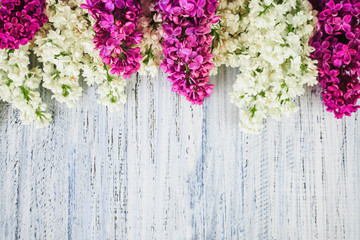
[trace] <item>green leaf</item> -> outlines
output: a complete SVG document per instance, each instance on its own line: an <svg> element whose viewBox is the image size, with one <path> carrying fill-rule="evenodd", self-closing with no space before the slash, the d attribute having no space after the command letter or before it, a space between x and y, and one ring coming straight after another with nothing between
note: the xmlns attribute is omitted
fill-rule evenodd
<svg viewBox="0 0 360 240"><path fill-rule="evenodd" d="M251 109L250 110L251 114L252 112L251 118L253 118L255 114L255 113L257 110L256 109L256 105L253 105L255 106Z"/></svg>
<svg viewBox="0 0 360 240"><path fill-rule="evenodd" d="M67 85L62 85L63 92L62 93L63 96L66 97L70 94L69 89L70 91L71 87Z"/></svg>
<svg viewBox="0 0 360 240"><path fill-rule="evenodd" d="M31 99L29 95L30 91L31 90L26 89L24 86L20 86L21 91L24 96L24 98L28 103Z"/></svg>
<svg viewBox="0 0 360 240"><path fill-rule="evenodd" d="M8 80L6 84L8 87L10 86L13 81L14 80L12 80L9 78L7 78Z"/></svg>
<svg viewBox="0 0 360 240"><path fill-rule="evenodd" d="M39 107L38 110L37 108L35 112L37 116L41 119L43 119L45 117L43 113L40 109Z"/></svg>
<svg viewBox="0 0 360 240"><path fill-rule="evenodd" d="M294 30L293 25L292 24L288 24L287 27L288 32L293 32Z"/></svg>

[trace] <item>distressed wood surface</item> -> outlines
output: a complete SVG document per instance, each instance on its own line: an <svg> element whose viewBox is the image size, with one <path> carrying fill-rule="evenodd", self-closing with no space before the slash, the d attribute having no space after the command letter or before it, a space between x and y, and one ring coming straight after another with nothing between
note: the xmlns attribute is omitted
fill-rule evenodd
<svg viewBox="0 0 360 240"><path fill-rule="evenodd" d="M54 114L54 121L49 127L42 129L21 125L16 112L3 102L0 107L0 239L222 239L360 239L360 141L359 114L338 121L332 115L326 112L320 100L318 88L308 89L307 94L298 100L301 110L291 117L281 121L269 120L262 134L257 136L244 134L237 129L238 111L228 100L237 71L222 68L218 76L211 78L216 87L211 98L206 100L204 106L192 106L182 98L172 93L170 84L163 74L156 78L134 76L127 87L128 101L121 111L112 113L96 102L95 88L86 88L83 96L76 107L69 109L54 102L45 90L43 94Z"/></svg>

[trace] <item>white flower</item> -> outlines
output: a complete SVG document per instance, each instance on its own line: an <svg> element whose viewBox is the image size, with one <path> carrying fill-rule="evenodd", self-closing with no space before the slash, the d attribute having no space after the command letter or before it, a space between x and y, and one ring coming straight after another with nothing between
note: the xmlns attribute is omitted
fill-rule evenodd
<svg viewBox="0 0 360 240"><path fill-rule="evenodd" d="M8 102L15 108L20 109L20 118L24 124L29 124L36 121L37 126L45 126L50 122L51 117L46 108L46 104L42 102L39 91L40 81L41 83L40 73L39 69L35 68L29 70L29 62L30 64L29 55L30 55L29 46L20 46L20 48L16 50L0 50L0 64L2 61L7 62L8 67L0 69L0 99Z"/></svg>
<svg viewBox="0 0 360 240"><path fill-rule="evenodd" d="M217 68L224 63L226 66L239 67L241 72L234 83L233 91L230 95L233 103L240 108L240 128L248 132L260 132L263 127L263 123L267 116L278 118L283 115L288 115L298 109L291 100L305 93L304 84L311 85L316 83L317 73L315 63L309 56L313 50L308 44L316 23L315 14L306 0L294 0L284 1L280 4L272 0L261 0L243 1L237 5L233 5L231 1L220 0L216 14L221 16L220 23L213 26L215 42L213 52L215 54L214 63ZM241 16L238 23L234 22L237 16ZM213 69L212 73L217 72Z"/></svg>
<svg viewBox="0 0 360 240"><path fill-rule="evenodd" d="M126 80L122 78L116 78L118 79L113 79L113 81L106 81L103 85L98 88L98 92L99 96L98 102L108 107L110 111L119 110L122 105L122 104L126 103L126 96L125 92Z"/></svg>
<svg viewBox="0 0 360 240"><path fill-rule="evenodd" d="M126 81L116 78L110 74L99 56L99 51L94 49L93 37L94 33L92 27L94 20L88 17L87 11L78 7L85 1L81 0L58 1L47 0L47 15L50 19L37 34L34 41L27 46L21 46L19 50L0 50L0 99L8 102L20 110L22 122L26 124L36 122L36 126L44 126L50 122L51 116L46 109L46 105L41 101L39 90L40 85L48 89L53 93L52 97L61 103L65 103L71 107L80 97L82 93L82 88L79 83L80 73L88 85L103 84L99 89L99 101L113 109L118 109L121 104L125 103L126 99L125 89ZM30 46L42 64L42 68L35 67L29 70L29 50ZM159 41L154 37L152 41Z"/></svg>
<svg viewBox="0 0 360 240"><path fill-rule="evenodd" d="M42 78L43 76L43 86L53 92L52 97L61 103L66 103L70 108L81 96L82 92L82 88L79 83L80 74L82 73L83 78L88 85L101 84L106 85L108 81L113 81L114 76L108 72L99 55L99 50L94 50L95 46L93 40L95 33L92 28L94 21L88 17L87 11L79 7L85 1L81 0L72 0L70 1L48 1L47 13L49 20L45 25L41 32L36 37L34 51L43 65ZM125 98L125 92L121 90L122 98ZM112 91L110 87L106 89ZM110 91L104 95L112 93Z"/></svg>
<svg viewBox="0 0 360 240"><path fill-rule="evenodd" d="M150 3L145 0L141 0L141 6L143 11L143 15L139 19L138 30L143 34L143 38L139 46L141 50L142 59L140 67L138 71L140 75L144 75L149 74L152 76L158 75L159 67L161 63L161 59L163 51L163 47L161 41L164 35L164 31L162 27L162 14L159 12L155 12L151 10L155 4L155 1Z"/></svg>

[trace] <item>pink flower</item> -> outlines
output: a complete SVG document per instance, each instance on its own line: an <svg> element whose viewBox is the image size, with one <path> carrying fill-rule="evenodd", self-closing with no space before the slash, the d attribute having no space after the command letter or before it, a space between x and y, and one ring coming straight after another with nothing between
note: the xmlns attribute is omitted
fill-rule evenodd
<svg viewBox="0 0 360 240"><path fill-rule="evenodd" d="M188 56L191 52L191 49L190 48L186 48L185 44L183 43L177 42L175 45L177 49L177 55L179 58L183 58L188 57Z"/></svg>
<svg viewBox="0 0 360 240"><path fill-rule="evenodd" d="M346 15L342 18L340 17L336 17L333 19L334 27L334 31L338 31L345 30L343 31L347 32L351 31L351 27L350 22L351 24L352 16L350 15Z"/></svg>
<svg viewBox="0 0 360 240"><path fill-rule="evenodd" d="M170 25L164 24L163 26L166 36L167 41L172 44L172 43L176 42L178 37L181 33L182 32L182 28L180 27L176 27L174 30Z"/></svg>
<svg viewBox="0 0 360 240"><path fill-rule="evenodd" d="M198 1L195 7L196 12L196 16L199 18L203 16L204 14L204 9L206 2L205 0L198 0Z"/></svg>
<svg viewBox="0 0 360 240"><path fill-rule="evenodd" d="M354 16L358 16L360 13L360 2L358 2L353 4L349 3L344 3L343 6L343 10L347 12L349 12Z"/></svg>
<svg viewBox="0 0 360 240"><path fill-rule="evenodd" d="M99 22L100 27L106 29L108 29L112 27L114 23L114 16L111 14L104 13L100 21Z"/></svg>
<svg viewBox="0 0 360 240"><path fill-rule="evenodd" d="M110 73L119 75L123 74L124 78L130 78L131 74L136 73L140 66L139 62L141 61L140 48L135 46L141 42L142 35L136 28L138 19L142 11L139 4L136 0L86 0L87 4L82 4L81 7L88 10L91 15L96 21L95 25L93 27L96 33L93 41L95 44L95 49L100 49L100 57L103 58L103 62L111 67Z"/></svg>
<svg viewBox="0 0 360 240"><path fill-rule="evenodd" d="M35 34L44 24L47 20L47 16L43 13L45 9L45 0L33 0L21 1L19 0L15 1L5 0L0 3L0 49L18 49L20 45L25 45L31 40L32 40Z"/></svg>
<svg viewBox="0 0 360 240"><path fill-rule="evenodd" d="M215 16L215 10L217 5L217 1L207 0L191 1L193 0L160 0L155 8L163 11L163 15L165 36L163 42L165 58L160 66L165 72L170 74L169 81L173 83L172 90L185 97L189 101L195 104L201 105L205 97L209 97L214 86L208 83L210 79L208 75L210 70L214 67L212 60L214 56L210 53L212 42L212 38L210 34L211 24L216 23L219 18Z"/></svg>
<svg viewBox="0 0 360 240"><path fill-rule="evenodd" d="M194 16L195 14L195 2L190 1L186 0L179 0L179 5L174 7L173 10L173 14L176 15Z"/></svg>
<svg viewBox="0 0 360 240"><path fill-rule="evenodd" d="M125 2L122 0L101 0L104 4L105 2L105 9L111 12L112 11L115 9L115 5L118 9L122 9L125 5Z"/></svg>
<svg viewBox="0 0 360 240"><path fill-rule="evenodd" d="M197 55L194 59L195 60L191 63L190 63L188 67L189 67L189 69L195 70L199 69L204 61L204 59L201 55Z"/></svg>
<svg viewBox="0 0 360 240"><path fill-rule="evenodd" d="M313 58L318 60L319 80L323 89L322 95L324 104L329 112L333 112L336 118L342 118L344 115L349 116L359 108L357 101L360 97L360 85L359 81L360 77L360 23L359 19L360 7L360 3L350 0L344 4L339 0L326 2L322 0L316 3L314 2L314 6L320 11L319 16L318 32L311 41L312 46L316 49L312 56Z"/></svg>

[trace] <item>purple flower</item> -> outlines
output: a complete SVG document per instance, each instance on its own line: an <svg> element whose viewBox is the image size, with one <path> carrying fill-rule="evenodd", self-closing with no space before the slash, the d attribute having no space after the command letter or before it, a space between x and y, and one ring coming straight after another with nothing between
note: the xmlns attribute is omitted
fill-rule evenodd
<svg viewBox="0 0 360 240"><path fill-rule="evenodd" d="M170 13L172 10L172 6L169 4L170 0L161 0L158 2L158 6L160 10L166 13Z"/></svg>
<svg viewBox="0 0 360 240"><path fill-rule="evenodd" d="M312 54L316 57L314 58L319 58L325 54L327 54L331 53L329 49L330 45L331 44L327 41L325 41L321 43L319 42L314 42L313 45L314 49L315 47L315 52Z"/></svg>
<svg viewBox="0 0 360 240"><path fill-rule="evenodd" d="M115 7L116 5L116 8L121 9L125 6L125 4L124 0L101 0L104 4L105 2L105 9L111 12L115 9Z"/></svg>
<svg viewBox="0 0 360 240"><path fill-rule="evenodd" d="M203 56L199 55L198 55L193 59L195 60L191 63L190 63L188 67L189 67L189 69L195 70L199 69L204 61L204 60Z"/></svg>
<svg viewBox="0 0 360 240"><path fill-rule="evenodd" d="M181 34L182 30L182 28L180 27L176 27L174 30L170 25L164 24L163 26L165 34L166 34L166 41L167 41L171 44L178 41L177 40L178 36Z"/></svg>
<svg viewBox="0 0 360 240"><path fill-rule="evenodd" d="M315 48L315 52L311 55L314 59L318 60L319 80L323 89L322 95L324 104L329 112L333 112L336 118L341 118L344 116L349 116L359 108L357 101L360 97L360 85L359 81L360 77L360 20L359 22L360 5L359 1L349 0L345 4L340 0L326 2L322 0L317 3L313 0L314 8L320 10L319 16L318 31L311 41L311 45Z"/></svg>
<svg viewBox="0 0 360 240"><path fill-rule="evenodd" d="M32 40L35 34L39 29L47 20L47 16L43 13L45 9L45 1L43 0L11 1L7 0L0 3L0 49L18 49L20 45L25 45L31 40Z"/></svg>
<svg viewBox="0 0 360 240"><path fill-rule="evenodd" d="M114 23L114 16L112 14L104 13L103 14L101 20L99 22L100 27L106 29L108 29L112 27Z"/></svg>
<svg viewBox="0 0 360 240"><path fill-rule="evenodd" d="M185 0L179 0L179 5L174 7L173 10L173 14L176 15L183 15L194 16L195 14L195 3L191 1Z"/></svg>
<svg viewBox="0 0 360 240"><path fill-rule="evenodd" d="M204 14L204 9L206 2L205 0L198 0L198 1L195 7L196 12L196 16L199 18L203 16Z"/></svg>
<svg viewBox="0 0 360 240"><path fill-rule="evenodd" d="M172 84L172 91L176 92L180 95L185 96L187 100L194 104L201 105L205 97L209 97L214 86L208 83L210 79L208 75L210 70L214 67L212 60L214 56L210 53L212 42L212 36L209 34L211 29L211 24L216 23L219 18L215 16L217 1L207 0L200 0L196 1L190 0L160 0L155 8L163 11L164 28L165 34L163 43L165 58L160 66L165 72L171 75L167 78Z"/></svg>
<svg viewBox="0 0 360 240"><path fill-rule="evenodd" d="M354 4L348 3L344 3L343 6L343 10L347 12L349 12L354 16L358 16L360 13L360 2L358 2Z"/></svg>
<svg viewBox="0 0 360 240"><path fill-rule="evenodd" d="M191 52L191 49L186 47L184 43L177 42L175 45L177 49L177 55L179 58L183 58L188 57Z"/></svg>
<svg viewBox="0 0 360 240"><path fill-rule="evenodd" d="M327 9L323 12L328 12L334 16L336 16L338 13L342 8L342 4L338 3L337 4L332 0L327 3L326 4Z"/></svg>
<svg viewBox="0 0 360 240"><path fill-rule="evenodd" d="M334 27L334 31L340 31L342 30L346 32L350 32L351 31L351 27L350 22L351 24L352 16L350 15L346 15L342 18L340 17L336 17L333 19Z"/></svg>
<svg viewBox="0 0 360 240"><path fill-rule="evenodd" d="M342 62L346 65L350 64L351 60L352 60L352 56L355 56L357 53L357 51L353 49L349 48L349 46L347 45L342 45L342 48L337 52L337 56L339 56L342 60ZM340 64L337 66L335 67L340 67L342 65ZM334 65L335 66L335 62Z"/></svg>
<svg viewBox="0 0 360 240"><path fill-rule="evenodd" d="M124 78L130 78L131 74L136 73L140 66L141 57L140 48L135 46L140 43L143 35L137 30L136 30L138 18L142 12L138 1L134 0L86 0L87 4L82 4L81 7L88 10L91 15L96 21L95 25L93 27L96 33L93 41L95 44L95 49L101 49L99 54L105 64L110 66L112 74L123 75Z"/></svg>

